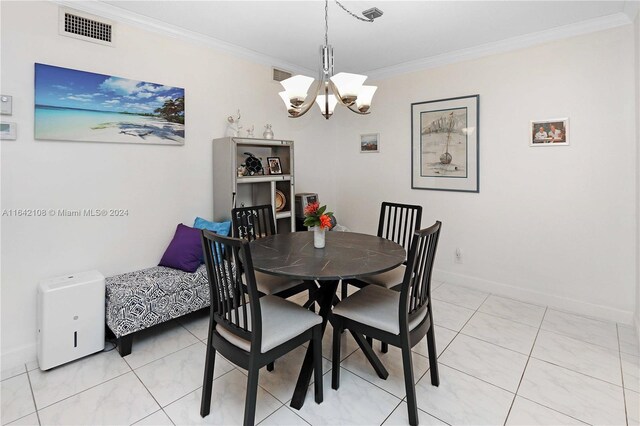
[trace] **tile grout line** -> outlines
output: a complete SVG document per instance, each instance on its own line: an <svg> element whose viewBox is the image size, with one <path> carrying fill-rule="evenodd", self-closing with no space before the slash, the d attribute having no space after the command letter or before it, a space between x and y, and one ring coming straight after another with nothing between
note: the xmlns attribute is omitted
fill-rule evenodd
<svg viewBox="0 0 640 426"><path fill-rule="evenodd" d="M121 357L127 364L131 370L137 369L148 365L165 357L176 353L180 351L196 344L200 342L200 343L204 343L190 332L189 331L185 329L189 334L195 338L196 338L196 342L193 342L184 347L180 348L176 350L166 354L156 359L154 359L150 361L140 365L134 368L134 367L130 365L128 360L126 359L126 355L125 357ZM184 329L184 328L180 323L176 323L181 327ZM173 320L176 321L178 320Z"/></svg>
<svg viewBox="0 0 640 426"><path fill-rule="evenodd" d="M176 402L199 389L204 388L202 387L204 386L200 385L194 389L184 394L169 402L164 406L161 405L155 398L151 392L143 383L143 385L151 395L162 410L164 411L164 408L175 403ZM228 374L237 369L235 366L233 368L217 377L213 379L214 381ZM138 379L142 382L140 378ZM170 418L168 415L167 416Z"/></svg>
<svg viewBox="0 0 640 426"><path fill-rule="evenodd" d="M620 371L622 387L623 395L623 400L625 415L625 419L627 426L629 423L628 414L628 410L626 402L626 393L625 386L624 373L622 363L622 354L620 351L620 334L617 322L616 324L616 333L618 340L618 349L619 349L618 353L620 364Z"/></svg>
<svg viewBox="0 0 640 426"><path fill-rule="evenodd" d="M158 402L156 398L146 386L142 380L137 374L135 370L132 369L132 371L135 376L142 385L143 387L151 397L156 403L158 406L161 411L163 409L162 405ZM146 416L141 419L137 419L134 423L136 423L149 416ZM157 410L152 413L148 415L150 415L156 412L157 412ZM171 419L172 423L174 422Z"/></svg>
<svg viewBox="0 0 640 426"><path fill-rule="evenodd" d="M29 376L25 363L25 369L27 376L27 378L29 385L36 415L38 422L39 426L40 425L42 424L40 418L37 406L35 399L35 396L31 382L30 376Z"/></svg>
<svg viewBox="0 0 640 426"><path fill-rule="evenodd" d="M546 363L553 365L557 365L547 361L539 359L530 355L522 375L520 383L516 392L516 397L519 397L546 408L550 410L565 416L569 417L578 421L581 423L588 424L584 421L566 413L560 411L552 407L550 407L532 399L523 396L518 394L520 386L529 363L530 359L534 359ZM557 367L580 374L589 377L592 377L585 374L571 370L561 366ZM532 347L531 354L535 347L535 343L537 340L538 335L537 334ZM543 316L543 322L547 311L550 307L547 307ZM510 408L509 413L510 414L512 407L515 402L515 397ZM540 327L538 333L543 330L542 327L542 321ZM603 380L597 379L601 381Z"/></svg>
<svg viewBox="0 0 640 426"><path fill-rule="evenodd" d="M400 406L404 400L402 398L396 407L392 409L390 413L386 416L380 424L380 426L382 426Z"/></svg>
<svg viewBox="0 0 640 426"><path fill-rule="evenodd" d="M545 307L545 311L543 314L542 318L532 345L523 370L517 387L515 392L506 417L503 423L505 425L511 413L514 404L516 399L525 374L529 363L531 359L531 355L535 347L536 342L539 334L542 328L542 323L545 317L549 307Z"/></svg>
<svg viewBox="0 0 640 426"><path fill-rule="evenodd" d="M41 411L68 399L69 399L89 390L97 387L114 380L134 371L130 369L130 370L123 373L117 375L111 378L86 388L73 394L63 398L41 408L37 408L37 404L36 407L37 411Z"/></svg>

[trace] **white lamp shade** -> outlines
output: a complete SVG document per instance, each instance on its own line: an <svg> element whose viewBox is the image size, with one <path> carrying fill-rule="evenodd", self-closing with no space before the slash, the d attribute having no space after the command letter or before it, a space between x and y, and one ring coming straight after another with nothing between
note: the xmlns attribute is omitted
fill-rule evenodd
<svg viewBox="0 0 640 426"><path fill-rule="evenodd" d="M356 105L359 110L363 107L367 109L370 107L372 100L373 96L377 89L377 86L362 86L358 94L356 101Z"/></svg>
<svg viewBox="0 0 640 426"><path fill-rule="evenodd" d="M301 75L296 75L280 82L284 89L289 100L295 100L304 101L307 95L308 90L314 80L313 78Z"/></svg>
<svg viewBox="0 0 640 426"><path fill-rule="evenodd" d="M316 99L316 103L317 103L321 111L324 115L329 115L333 114L336 105L338 101L335 95L328 95L328 111L325 111L326 104L325 97L327 95L319 95Z"/></svg>
<svg viewBox="0 0 640 426"><path fill-rule="evenodd" d="M291 103L287 92L285 91L283 91L278 93L281 98L285 104L287 111L290 107L291 109Z"/></svg>
<svg viewBox="0 0 640 426"><path fill-rule="evenodd" d="M364 82L367 78L367 76L342 72L337 74L330 78L337 88L342 98L357 97Z"/></svg>

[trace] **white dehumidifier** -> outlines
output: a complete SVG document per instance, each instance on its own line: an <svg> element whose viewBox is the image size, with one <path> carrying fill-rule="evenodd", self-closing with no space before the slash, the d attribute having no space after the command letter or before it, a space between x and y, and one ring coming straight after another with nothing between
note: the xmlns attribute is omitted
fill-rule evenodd
<svg viewBox="0 0 640 426"><path fill-rule="evenodd" d="M40 370L46 370L99 351L104 350L105 334L105 278L99 271L88 271L76 274L49 279L41 282L38 287L37 298L37 325L38 329L37 344L37 354Z"/></svg>

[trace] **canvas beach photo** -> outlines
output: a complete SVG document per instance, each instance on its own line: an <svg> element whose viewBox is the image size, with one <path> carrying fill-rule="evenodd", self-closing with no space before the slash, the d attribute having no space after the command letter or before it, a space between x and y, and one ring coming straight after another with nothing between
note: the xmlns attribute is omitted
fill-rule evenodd
<svg viewBox="0 0 640 426"><path fill-rule="evenodd" d="M532 120L530 126L530 133L529 138L530 142L530 146L556 146L569 145L568 128L568 118L558 118L560 119L537 120Z"/></svg>
<svg viewBox="0 0 640 426"><path fill-rule="evenodd" d="M412 104L412 188L417 189L426 189L478 192L478 95L464 97L422 102Z"/></svg>
<svg viewBox="0 0 640 426"><path fill-rule="evenodd" d="M35 64L35 139L48 140L184 145L185 130L184 89L153 83L41 64Z"/></svg>

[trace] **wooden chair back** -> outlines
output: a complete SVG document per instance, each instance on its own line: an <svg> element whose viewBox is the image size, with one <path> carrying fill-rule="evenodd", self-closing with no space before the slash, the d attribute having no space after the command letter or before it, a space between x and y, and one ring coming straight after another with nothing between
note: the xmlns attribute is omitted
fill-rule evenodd
<svg viewBox="0 0 640 426"><path fill-rule="evenodd" d="M430 310L430 297L432 273L438 242L441 226L441 222L436 220L436 223L428 228L414 232L408 257L407 265L401 289L399 314L401 327L405 326L417 317L425 315L425 310Z"/></svg>
<svg viewBox="0 0 640 426"><path fill-rule="evenodd" d="M272 204L247 207L239 207L232 209L233 236L245 240L250 241L272 235L276 233L275 223Z"/></svg>
<svg viewBox="0 0 640 426"><path fill-rule="evenodd" d="M262 333L260 304L248 241L236 238L226 237L203 229L202 234L203 251L209 280L211 307L211 314L215 325L223 327L240 338L251 342L251 348L261 348ZM244 273L244 284L242 277Z"/></svg>
<svg viewBox="0 0 640 426"><path fill-rule="evenodd" d="M410 245L413 233L421 228L422 207L418 205L401 204L397 203L383 202L381 206L377 236L391 240L403 246L407 252L410 250Z"/></svg>

